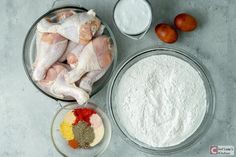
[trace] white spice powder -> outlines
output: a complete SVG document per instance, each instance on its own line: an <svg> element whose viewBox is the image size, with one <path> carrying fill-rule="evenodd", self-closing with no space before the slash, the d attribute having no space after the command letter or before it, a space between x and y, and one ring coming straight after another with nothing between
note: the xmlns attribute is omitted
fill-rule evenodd
<svg viewBox="0 0 236 157"><path fill-rule="evenodd" d="M177 145L185 140L194 133L201 123L204 117L206 110L206 90L202 79L197 71L188 63L183 60L173 56L167 55L156 55L150 57L144 58L133 65L125 72L120 81L117 93L115 100L117 104L117 112L122 124L129 134L140 141L152 147L164 147Z"/></svg>

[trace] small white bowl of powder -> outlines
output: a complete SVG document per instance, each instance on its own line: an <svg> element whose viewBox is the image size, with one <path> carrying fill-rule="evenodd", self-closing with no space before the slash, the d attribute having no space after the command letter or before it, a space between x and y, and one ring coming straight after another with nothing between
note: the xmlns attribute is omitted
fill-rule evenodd
<svg viewBox="0 0 236 157"><path fill-rule="evenodd" d="M191 57L178 50L165 48L159 48L146 51L131 57L128 61L124 62L120 68L114 76L109 89L108 101L110 114L118 127L122 135L129 142L138 148L149 153L169 153L178 151L187 147L201 137L211 123L214 111L214 92L212 84L207 73L202 66Z"/></svg>
<svg viewBox="0 0 236 157"><path fill-rule="evenodd" d="M119 0L115 6L114 8L113 17L114 21L116 25L120 31L122 33L125 35L134 39L138 39L144 36L150 27L152 20L152 10L150 5L148 1L144 0Z"/></svg>

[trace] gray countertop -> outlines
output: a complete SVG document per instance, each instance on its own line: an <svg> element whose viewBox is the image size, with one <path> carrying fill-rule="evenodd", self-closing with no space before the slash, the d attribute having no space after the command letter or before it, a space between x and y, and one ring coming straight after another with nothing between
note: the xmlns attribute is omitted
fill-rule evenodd
<svg viewBox="0 0 236 157"><path fill-rule="evenodd" d="M143 39L136 41L127 38L119 33L112 22L112 10L117 0L78 0L83 7L88 8L94 8L99 16L111 26L117 40L119 57L119 62L127 58L128 56L146 48L161 46L168 46L157 39L153 31L156 23L163 22L172 22L175 15L181 12L188 12L195 16L199 22L199 26L197 30L191 33L181 33L178 42L170 46L183 49L184 49L198 58L209 70L215 85L216 93L216 110L215 117L209 131L199 142L186 151L173 155L181 157L189 156L196 157L210 156L209 149L209 145L231 145L236 146L236 70L236 8L236 0L187 0L183 1L177 0L150 0L154 13L153 23L151 29ZM52 119L59 107L55 100L48 98L36 89L27 78L23 68L22 59L22 48L24 39L28 30L33 22L40 16L51 8L53 0L0 0L1 8L0 13L1 17L0 30L0 56L2 59L0 69L0 157L7 157L13 156L26 157L61 157L54 148L50 138L50 127ZM152 156L139 151L124 142L118 134L117 130L113 129L110 145L102 156L106 157L110 156L115 157L150 157ZM107 85L97 95L91 98L105 110Z"/></svg>

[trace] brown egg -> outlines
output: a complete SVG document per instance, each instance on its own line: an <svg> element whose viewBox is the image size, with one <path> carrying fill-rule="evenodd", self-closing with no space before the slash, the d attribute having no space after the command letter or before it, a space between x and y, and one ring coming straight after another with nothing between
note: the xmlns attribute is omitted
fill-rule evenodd
<svg viewBox="0 0 236 157"><path fill-rule="evenodd" d="M178 39L178 35L175 29L169 25L164 23L160 23L162 24L158 24L155 28L156 35L158 36L161 41L168 43L173 43Z"/></svg>
<svg viewBox="0 0 236 157"><path fill-rule="evenodd" d="M177 28L182 31L185 32L193 31L197 26L197 22L195 18L194 17L190 15L185 13L180 13L182 14L177 15L174 20L174 21L176 28Z"/></svg>

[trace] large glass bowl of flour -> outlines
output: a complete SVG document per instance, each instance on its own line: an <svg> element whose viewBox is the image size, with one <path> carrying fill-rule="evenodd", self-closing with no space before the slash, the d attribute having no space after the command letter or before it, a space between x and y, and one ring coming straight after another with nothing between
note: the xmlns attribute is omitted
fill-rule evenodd
<svg viewBox="0 0 236 157"><path fill-rule="evenodd" d="M184 51L170 48L155 48L138 53L128 59L121 64L114 75L110 83L108 91L108 109L114 123L117 127L122 137L133 146L142 151L152 154L164 154L175 153L190 147L200 139L208 129L212 121L214 114L215 99L214 88L209 73L206 69L196 58Z"/></svg>

